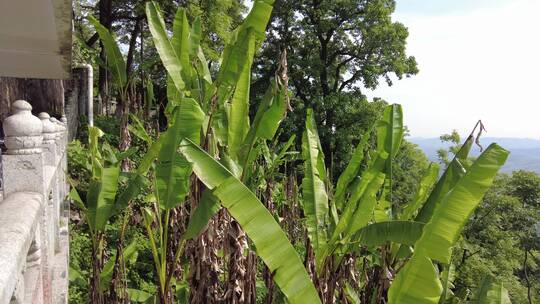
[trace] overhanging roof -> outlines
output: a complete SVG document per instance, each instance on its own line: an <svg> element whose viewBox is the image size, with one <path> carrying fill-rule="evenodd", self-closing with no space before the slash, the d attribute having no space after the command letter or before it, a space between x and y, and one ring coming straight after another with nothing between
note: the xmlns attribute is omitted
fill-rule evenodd
<svg viewBox="0 0 540 304"><path fill-rule="evenodd" d="M0 0L0 76L31 78L38 78L61 79L69 78L71 68L72 20L72 7L71 0Z"/></svg>

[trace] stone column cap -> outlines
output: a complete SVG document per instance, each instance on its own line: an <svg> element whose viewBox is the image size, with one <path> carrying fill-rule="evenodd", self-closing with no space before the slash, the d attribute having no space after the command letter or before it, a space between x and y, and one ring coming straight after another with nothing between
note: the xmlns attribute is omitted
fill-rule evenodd
<svg viewBox="0 0 540 304"><path fill-rule="evenodd" d="M38 116L41 121L42 121L43 127L43 138L44 142L49 142L54 140L56 136L57 128L53 123L49 114L45 112L41 112Z"/></svg>
<svg viewBox="0 0 540 304"><path fill-rule="evenodd" d="M42 121L31 113L32 107L29 103L23 100L17 100L12 105L12 114L3 121L3 128L5 136L5 144L10 154L27 154L40 153L43 137L43 125Z"/></svg>

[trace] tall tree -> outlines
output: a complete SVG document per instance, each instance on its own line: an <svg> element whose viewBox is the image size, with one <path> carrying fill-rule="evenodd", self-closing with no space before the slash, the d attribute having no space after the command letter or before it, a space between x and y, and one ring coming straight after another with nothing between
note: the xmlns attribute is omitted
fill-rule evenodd
<svg viewBox="0 0 540 304"><path fill-rule="evenodd" d="M351 141L339 143L332 139L332 134L345 132L354 125L355 121L345 122L341 119L339 105L344 94L354 94L348 96L347 104L363 103L362 87L373 89L377 87L382 79L392 85L392 75L400 79L404 76L415 75L418 71L415 58L406 54L406 40L409 33L403 24L393 21L391 16L395 8L395 0L341 0L337 1L323 0L277 0L271 23L267 30L267 38L262 55L255 64L259 79L255 85L267 83L267 79L272 76L271 68L278 59L281 50L286 49L288 53L290 84L299 103L298 107L302 113L298 117L305 117L304 107L313 107L317 114L316 119L320 129L322 145L326 153L326 163L332 163L333 152L341 145L351 145ZM302 129L303 119L298 124L297 129Z"/></svg>

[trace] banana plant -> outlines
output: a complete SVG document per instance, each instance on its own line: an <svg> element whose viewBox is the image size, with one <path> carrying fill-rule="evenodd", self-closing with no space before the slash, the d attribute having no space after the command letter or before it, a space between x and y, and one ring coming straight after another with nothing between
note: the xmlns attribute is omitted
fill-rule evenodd
<svg viewBox="0 0 540 304"><path fill-rule="evenodd" d="M289 303L319 303L320 301L315 290L299 257L282 230L271 214L260 201L234 174L194 143L186 139L182 143L180 148L182 152L191 163L196 174L212 193L240 224L255 245L258 254L273 273L275 281L287 298Z"/></svg>
<svg viewBox="0 0 540 304"><path fill-rule="evenodd" d="M120 137L120 144L119 149L124 152L130 148L131 140L128 128L128 123L129 111L131 100L131 89L134 79L128 75L126 63L114 36L110 31L106 28L93 16L88 17L89 22L93 25L101 40L106 54L107 60L105 66L111 73L116 86L119 103L122 107L121 112ZM122 170L127 172L128 166L127 158L122 163Z"/></svg>
<svg viewBox="0 0 540 304"><path fill-rule="evenodd" d="M143 209L144 222L148 235L157 274L159 289L159 296L162 303L169 303L171 299L171 282L178 256L182 253L185 242L185 237L177 244L171 243L169 229L171 225L170 211L185 201L189 191L189 179L192 172L191 167L184 157L177 150L182 139L187 138L199 143L204 114L197 102L190 98L183 98L182 103L173 110L172 125L159 138L156 142L159 147L154 170L155 174L154 197L156 201L154 208L147 208ZM175 256L171 257L168 250L172 245L175 249ZM157 223L157 229L152 228L152 223Z"/></svg>
<svg viewBox="0 0 540 304"><path fill-rule="evenodd" d="M123 210L122 205L122 200L117 200L118 188L120 177L120 162L130 154L123 153L111 154L113 152L105 141L100 144L99 139L103 136L103 132L99 128L93 127L89 127L89 143L91 170L91 178L89 187L84 202L74 186L71 188L70 197L82 213L86 222L88 225L92 242L92 261L93 267L91 281L90 279L92 300L95 303L103 303L104 299L104 292L108 290L109 284L111 280L113 266L117 267L116 259L111 259L104 265L104 254L105 246L104 241L106 226L112 216L119 213ZM122 253L121 257L128 258L125 254L130 255L131 250L127 250ZM126 195L123 191L121 197ZM132 246L125 249L134 248ZM118 259L122 263L123 259Z"/></svg>
<svg viewBox="0 0 540 304"><path fill-rule="evenodd" d="M508 156L508 152L496 144L491 144L468 168L447 193L443 196L424 227L422 235L414 245L414 252L408 262L398 274L389 291L389 303L438 303L443 289L439 276L438 264L449 265L452 247L458 238L464 225L481 200L484 194L491 185L496 174L505 162ZM409 288L419 284L420 281L423 288Z"/></svg>
<svg viewBox="0 0 540 304"><path fill-rule="evenodd" d="M250 238L253 242L255 251L274 273L274 279L290 303L320 303L314 287L296 252L275 220L245 184L253 173L253 162L257 157L257 149L253 148L257 140L272 140L286 111L287 95L286 82L280 76L273 80L258 109L252 122L249 118L249 92L253 57L265 38L265 30L272 11L273 0L254 1L252 9L243 22L233 33L222 54L221 63L215 79L211 75L200 45L200 21L196 19L190 28L184 9L179 9L173 23L172 37L169 37L160 9L155 2L147 2L146 9L148 23L157 50L168 73L167 97L169 103L167 113L176 105L182 106L186 99L194 100L199 106L204 116L200 138L184 136L180 149L187 160L193 165L194 171L205 187L197 188L198 194L192 196L197 200L191 203L194 209L186 232L182 237L182 242L198 236L215 213L224 207ZM230 194L230 189L238 189L245 200L237 204L234 196ZM176 187L174 191L183 193L185 189ZM218 181L213 180L216 174L222 176ZM213 157L219 157L222 162L217 162ZM193 190L194 185L188 185Z"/></svg>
<svg viewBox="0 0 540 304"><path fill-rule="evenodd" d="M448 275L445 282L438 268L449 264L451 251L465 223L491 184L497 172L506 160L508 152L493 143L476 161L470 163L467 157L474 139L470 136L447 169L438 180L439 166L431 163L420 182L414 199L405 206L397 206L392 203L392 158L396 155L403 136L402 112L400 105L389 105L373 128L377 136L377 149L364 156L364 148L369 139L370 131L362 138L347 167L338 180L334 194L326 175L323 152L318 138L313 111L307 110L306 127L303 138L304 176L302 183L304 212L309 240L308 248L313 250L316 278L325 289L320 291L326 303L354 298L351 290L360 286L347 286L348 282L335 275L339 274L345 257L360 257L371 263L371 267L379 272L379 282L363 282L364 301L380 302L388 294L388 303L438 303L443 292L449 293L448 284L443 288L441 281L448 283ZM327 291L340 290L342 294L335 295ZM367 158L365 168L361 170L363 158Z"/></svg>
<svg viewBox="0 0 540 304"><path fill-rule="evenodd" d="M391 207L386 200L386 177L391 169L391 156L396 154L401 142L402 114L400 105L391 105L386 108L382 118L371 128L377 132L377 149L370 154L366 168L362 170L362 161L364 157L364 150L369 140L371 132L367 132L360 141L346 169L338 179L335 194L329 193L330 183L326 175L326 169L313 111L308 108L302 143L302 149L304 161L304 176L302 183L303 205L309 242L306 246L308 250L313 250L314 260L314 277L320 281L319 285L331 292L319 291L324 297L324 303L334 303L337 289L345 291L345 281L334 273L340 273L344 255L351 251L351 247L362 242L373 242L372 233L377 232L403 231L418 230L410 227L404 228L403 222L391 222L386 226L375 227L360 233L376 216L379 211L385 219ZM407 237L392 236L394 240L402 240ZM348 298L343 292L337 297ZM392 226L398 226L397 230Z"/></svg>
<svg viewBox="0 0 540 304"><path fill-rule="evenodd" d="M479 286L472 302L470 303L477 304L511 304L508 292L502 283L498 282L493 278L489 276L484 277Z"/></svg>

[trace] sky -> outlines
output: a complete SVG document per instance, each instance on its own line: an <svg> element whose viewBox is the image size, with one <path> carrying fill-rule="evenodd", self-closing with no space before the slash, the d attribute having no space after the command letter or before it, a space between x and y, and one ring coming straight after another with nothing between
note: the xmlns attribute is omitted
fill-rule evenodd
<svg viewBox="0 0 540 304"><path fill-rule="evenodd" d="M413 137L435 137L456 129L461 135L468 134L478 119L482 119L489 137L515 137L540 139L540 43L540 0L397 0L397 7L393 19L403 23L409 30L407 53L416 57L420 72L410 78L397 81L389 88L384 82L374 91L365 92L370 97L381 97L389 102L403 104L405 122Z"/></svg>

